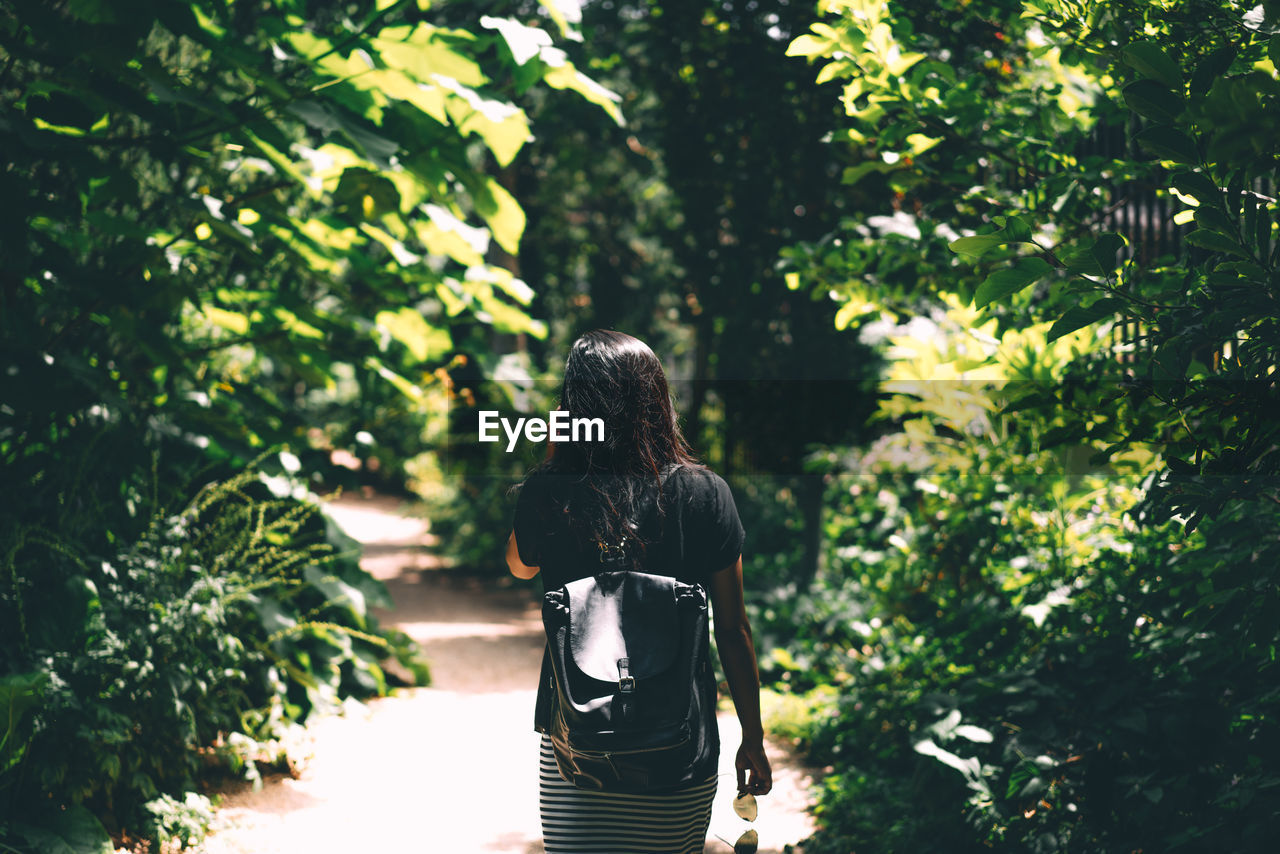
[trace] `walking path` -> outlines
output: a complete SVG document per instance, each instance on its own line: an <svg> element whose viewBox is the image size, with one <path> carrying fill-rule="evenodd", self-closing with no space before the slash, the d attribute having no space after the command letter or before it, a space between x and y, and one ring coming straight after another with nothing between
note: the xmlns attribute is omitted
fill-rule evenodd
<svg viewBox="0 0 1280 854"><path fill-rule="evenodd" d="M206 845L207 854L438 854L541 854L536 775L537 736L531 725L543 634L535 598L525 584L462 576L441 571L426 547L431 539L424 521L404 515L399 501L385 496L345 495L329 507L343 529L365 545L364 566L387 584L396 607L378 616L383 624L399 627L422 645L432 665L432 687L405 690L308 725L301 749L304 759L299 777L271 777L260 791L230 792L218 812L218 828ZM804 812L814 777L781 746L771 744L776 783L772 794L762 800L757 827L763 854L779 854L812 833L811 818ZM732 714L721 714L722 772L706 853L726 854L746 825L730 808L734 787L732 760L740 734Z"/></svg>

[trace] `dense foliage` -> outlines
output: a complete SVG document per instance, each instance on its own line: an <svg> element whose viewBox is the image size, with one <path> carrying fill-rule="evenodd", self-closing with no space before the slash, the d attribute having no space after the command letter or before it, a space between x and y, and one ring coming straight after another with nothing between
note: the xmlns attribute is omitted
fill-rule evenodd
<svg viewBox="0 0 1280 854"><path fill-rule="evenodd" d="M8 3L0 11L0 196L0 488L0 847L100 851L107 827L163 839L201 825L202 808L186 797L204 763L220 757L252 775L255 743L335 698L385 692L385 656L415 664L405 638L377 630L365 608L386 601L379 584L322 544L349 549L317 515L303 486L342 479L329 454L338 448L397 473L433 437L429 413L444 399L449 367L488 356L496 333L545 334L526 311L532 291L502 263L518 249L526 216L499 178L531 136L528 116L510 101L534 86L571 90L617 117L613 96L577 70L549 35L574 36L563 14L553 10L551 31L489 15L450 28L426 2L267 0L251 3L204 0L161 4L69 1ZM266 448L278 448L300 481L273 498L245 467Z"/></svg>
<svg viewBox="0 0 1280 854"><path fill-rule="evenodd" d="M855 337L829 334L837 306L821 295L783 290L777 252L799 240L815 240L838 225L841 214L856 203L837 182L846 157L822 140L841 124L836 85L814 87L809 69L784 55L788 41L808 27L810 6L776 0L595 0L582 4L582 42L564 46L575 63L618 94L627 123L621 126L579 99L555 98L536 88L518 100L541 131L510 170L512 190L529 215L517 267L535 294L529 310L547 321L548 334L474 373L450 372L483 403L515 408L512 400L480 385L498 376L534 377L537 392L523 397L520 414L537 414L549 401L568 347L576 335L597 325L621 329L645 339L663 357L685 426L698 454L755 494L799 503L798 528L785 533L802 547L793 565L812 569L820 558L821 482L803 472L805 445L815 441L855 441L865 434L865 420L871 409L875 354ZM447 493L476 498L476 519L456 503L438 505L433 518L452 517L448 542L461 560L495 567L512 509L501 494L536 458L490 449L455 462L477 476ZM521 17L533 15L536 3L515 0L448 4L459 26L478 10Z"/></svg>
<svg viewBox="0 0 1280 854"><path fill-rule="evenodd" d="M145 830L146 816L171 796L195 789L200 774L218 766L257 775L255 760L271 754L266 746L314 708L333 708L340 697L385 694L388 681L379 662L395 656L423 681L428 676L404 635L380 631L368 608L391 605L384 588L358 567L359 548L326 519L303 488L280 466L271 478L252 470L204 486L185 508L158 505L159 484L135 506L137 533L110 546L64 534L96 516L69 492L58 496L64 509L47 527L26 525L5 532L3 569L7 582L1 685L7 713L0 768L0 795L6 845L22 841L40 851L74 819L91 829L97 816L113 829ZM106 444L89 438L82 457L65 461L84 464ZM23 491L38 497L43 485L29 482ZM33 564L45 570L39 578L23 572ZM296 472L297 459L285 454L283 463Z"/></svg>
<svg viewBox="0 0 1280 854"><path fill-rule="evenodd" d="M783 625L818 621L784 657L793 681L833 681L844 686L838 713L817 733L816 746L837 766L823 799L814 851L938 849L1035 851L1266 850L1280 810L1280 781L1263 759L1278 747L1274 651L1280 638L1280 595L1272 552L1280 528L1274 467L1276 236L1277 9L1213 3L946 3L924 8L862 0L820 4L833 16L791 44L791 53L822 60L821 79L842 81L850 128L836 136L860 155L844 180L868 195L868 208L826 238L790 251L790 286L831 293L842 305L836 323L886 347L893 364L881 385L888 436L862 452L830 453L814 461L830 471L832 564L815 597L789 602Z"/></svg>

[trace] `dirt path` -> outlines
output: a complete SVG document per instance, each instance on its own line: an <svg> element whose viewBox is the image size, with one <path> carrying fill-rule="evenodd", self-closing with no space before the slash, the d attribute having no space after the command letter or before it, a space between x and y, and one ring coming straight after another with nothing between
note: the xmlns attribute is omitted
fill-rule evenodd
<svg viewBox="0 0 1280 854"><path fill-rule="evenodd" d="M207 843L207 854L389 854L393 852L537 854L542 851L537 802L536 757L539 738L530 725L542 645L542 629L535 601L528 588L442 573L424 548L431 540L423 521L405 516L398 501L386 497L347 495L330 506L340 526L365 545L364 566L387 584L396 607L379 619L406 632L423 646L432 664L432 687L407 690L308 725L302 746L303 770L298 778L272 777L261 790L230 793L218 813L218 829ZM804 811L814 777L774 744L775 790L762 803L757 823L763 854L778 854L811 833L811 820ZM746 825L730 809L733 785L732 755L740 738L733 715L721 715L722 774L706 852L724 853Z"/></svg>

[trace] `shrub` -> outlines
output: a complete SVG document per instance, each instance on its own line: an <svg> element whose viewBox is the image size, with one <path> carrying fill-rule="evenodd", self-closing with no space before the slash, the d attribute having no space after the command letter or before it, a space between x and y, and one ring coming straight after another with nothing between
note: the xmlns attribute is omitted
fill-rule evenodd
<svg viewBox="0 0 1280 854"><path fill-rule="evenodd" d="M0 683L20 715L7 733L0 768L0 805L6 818L22 816L8 831L34 848L64 807L84 805L110 828L151 827L159 841L174 835L153 807L194 789L209 760L235 751L209 749L239 738L270 739L315 709L334 706L342 697L384 694L388 685L379 661L390 655L412 661L405 636L381 634L368 608L391 605L383 585L359 569L356 550L334 547L349 544L308 494L285 474L269 476L253 468L205 486L180 510L156 509L145 529L106 559L34 525L20 528L6 564L22 629L18 667ZM43 556L61 559L52 581L40 574ZM256 769L241 758L240 766L252 776Z"/></svg>

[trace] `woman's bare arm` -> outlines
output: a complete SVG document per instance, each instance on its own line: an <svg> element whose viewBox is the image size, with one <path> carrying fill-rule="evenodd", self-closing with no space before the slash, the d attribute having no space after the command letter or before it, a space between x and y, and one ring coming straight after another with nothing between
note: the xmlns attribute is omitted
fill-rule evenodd
<svg viewBox="0 0 1280 854"><path fill-rule="evenodd" d="M509 537L506 553L507 564L512 575L522 579L532 579L539 571L539 566L530 566L522 562L519 553L516 538L514 532Z"/></svg>
<svg viewBox="0 0 1280 854"><path fill-rule="evenodd" d="M764 751L759 698L760 684L752 634L743 597L742 561L740 557L734 564L712 575L710 592L715 620L715 634L720 657L743 734L743 740L735 761L739 791L763 795L770 791L772 783L770 765Z"/></svg>

